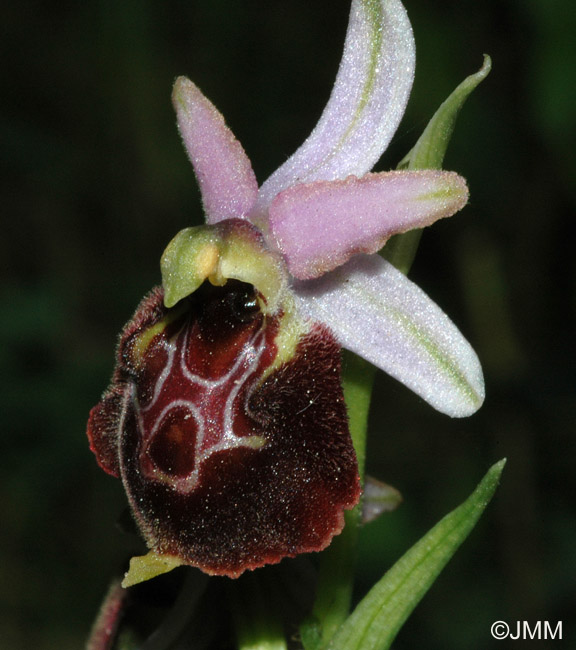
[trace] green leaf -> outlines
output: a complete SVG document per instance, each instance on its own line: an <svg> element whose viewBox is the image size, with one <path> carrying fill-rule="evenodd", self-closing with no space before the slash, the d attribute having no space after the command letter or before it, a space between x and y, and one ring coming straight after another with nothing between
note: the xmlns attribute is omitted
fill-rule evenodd
<svg viewBox="0 0 576 650"><path fill-rule="evenodd" d="M493 495L498 483L505 463L505 459L493 465L471 496L461 505L445 517L405 554L366 595L329 643L324 646L327 650L385 650L389 648L402 625L474 526Z"/></svg>
<svg viewBox="0 0 576 650"><path fill-rule="evenodd" d="M397 166L401 169L441 169L446 151L453 132L458 114L470 94L489 73L491 69L491 60L488 55L484 55L484 61L480 71L466 78L450 95L441 105L436 112L413 148Z"/></svg>
<svg viewBox="0 0 576 650"><path fill-rule="evenodd" d="M485 54L483 65L478 72L466 78L439 107L415 145L399 164L397 169L441 169L446 151L453 132L457 116L469 95L489 73L491 69L491 58ZM397 235L389 240L382 252L385 258L406 275L412 265L420 239L422 230L417 229L401 235Z"/></svg>

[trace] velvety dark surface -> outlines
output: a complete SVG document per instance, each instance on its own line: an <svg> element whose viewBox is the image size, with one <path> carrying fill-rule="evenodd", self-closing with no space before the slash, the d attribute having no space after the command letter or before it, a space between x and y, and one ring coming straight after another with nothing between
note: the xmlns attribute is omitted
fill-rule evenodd
<svg viewBox="0 0 576 650"><path fill-rule="evenodd" d="M348 427L340 374L340 348L327 328L315 324L300 340L291 358L263 379L279 352L275 342L280 326L280 314L266 316L260 311L253 286L230 279L222 288L206 283L171 310L162 309L163 292L156 290L143 300L121 337L113 383L101 402L91 412L87 432L99 464L108 472L122 478L135 519L150 548L210 573L236 578L245 571L303 553L323 550L344 525L344 511L357 504L360 492L358 467ZM152 327L155 334L144 348L141 343Z"/></svg>
<svg viewBox="0 0 576 650"><path fill-rule="evenodd" d="M249 154L261 181L295 149L316 122L335 75L348 13L348 2L282 2L272 11L268 2L111 0L52 3L23 1L4 6L1 45L5 59L0 123L3 195L0 249L2 311L1 348L2 478L0 552L0 635L3 647L65 650L80 647L110 575L124 570L127 556L143 549L114 526L126 504L120 483L98 469L85 438L85 421L111 376L117 334L144 293L159 281L158 261L163 248L179 229L201 220L201 207L192 172L177 136L169 95L176 75L188 74L221 110ZM488 633L493 620L565 620L566 648L576 636L568 630L576 595L574 492L575 440L574 254L574 119L575 9L570 0L502 0L479 3L470 0L406 1L416 34L418 61L415 89L405 119L379 169L394 167L412 145L441 100L467 75L480 67L484 51L493 57L494 71L464 107L445 164L468 178L472 202L461 214L427 231L411 275L454 318L477 348L486 372L487 401L478 416L457 422L435 413L387 377L378 377L369 445L368 471L400 488L406 500L399 510L364 530L357 593L362 594L404 550L469 493L491 463L506 455L509 460L499 492L480 524L398 637L395 648L503 648Z"/></svg>

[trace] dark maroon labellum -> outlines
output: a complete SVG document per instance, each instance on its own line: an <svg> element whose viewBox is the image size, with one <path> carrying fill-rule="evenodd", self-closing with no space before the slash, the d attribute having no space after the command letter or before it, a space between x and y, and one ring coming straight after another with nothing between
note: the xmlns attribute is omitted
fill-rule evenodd
<svg viewBox="0 0 576 650"><path fill-rule="evenodd" d="M160 288L144 300L121 336L114 380L103 399L91 412L88 429L92 449L104 470L122 478L138 525L151 549L211 573L236 577L243 572L296 554L324 549L343 526L343 510L355 506L360 494L356 459L348 430L340 376L340 350L335 340L323 326L314 325L300 338L290 359L274 365L283 314L265 315L260 307L262 298L252 286L232 279L219 288L206 283L171 310L164 307Z"/></svg>

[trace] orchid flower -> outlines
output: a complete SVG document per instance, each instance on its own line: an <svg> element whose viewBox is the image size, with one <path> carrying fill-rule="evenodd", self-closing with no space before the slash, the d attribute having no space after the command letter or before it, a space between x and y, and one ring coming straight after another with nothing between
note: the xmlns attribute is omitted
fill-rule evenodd
<svg viewBox="0 0 576 650"><path fill-rule="evenodd" d="M99 463L107 472L122 478L136 520L151 551L142 558L134 558L125 584L129 585L185 563L230 578L285 557L324 549L344 525L343 511L355 507L361 494L358 468L348 428L340 376L340 349L345 347L401 381L438 410L454 417L468 416L483 403L483 380L478 358L452 322L415 284L377 253L392 235L429 225L462 209L468 197L465 181L455 173L436 170L370 173L389 143L403 115L413 80L415 55L411 27L400 0L353 0L342 61L329 102L308 140L259 188L249 159L217 110L192 82L180 76L175 83L173 96L180 132L200 187L207 224L182 230L169 244L162 258L162 285L145 298L121 336L116 370L110 388L91 413L88 434Z"/></svg>
<svg viewBox="0 0 576 650"><path fill-rule="evenodd" d="M439 171L396 171L372 174L368 173L386 149L404 113L413 80L415 60L413 36L406 12L398 0L353 2L343 58L331 97L316 127L305 142L259 189L249 160L215 108L187 78L177 79L173 97L183 141L200 184L207 223L214 224L224 219L241 218L260 226L268 245L282 255L294 280L292 287L299 311L328 326L341 344L404 383L440 411L456 417L473 414L483 401L483 380L478 358L459 332L435 304L409 280L378 256L360 255L379 251L391 235L426 226L463 208L468 195L464 180L454 173ZM374 28L382 23L382 32Z"/></svg>

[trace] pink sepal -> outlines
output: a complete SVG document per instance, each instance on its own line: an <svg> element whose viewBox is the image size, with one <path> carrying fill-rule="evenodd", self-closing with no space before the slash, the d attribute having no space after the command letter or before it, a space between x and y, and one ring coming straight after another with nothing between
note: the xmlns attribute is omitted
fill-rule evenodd
<svg viewBox="0 0 576 650"><path fill-rule="evenodd" d="M249 159L241 145L227 126L221 114L193 83L185 77L179 77L175 83L173 93L173 102L177 115L178 126L188 155L193 165L200 187L207 223L215 223L224 219L245 217L252 207L256 199L258 191L258 184Z"/></svg>

